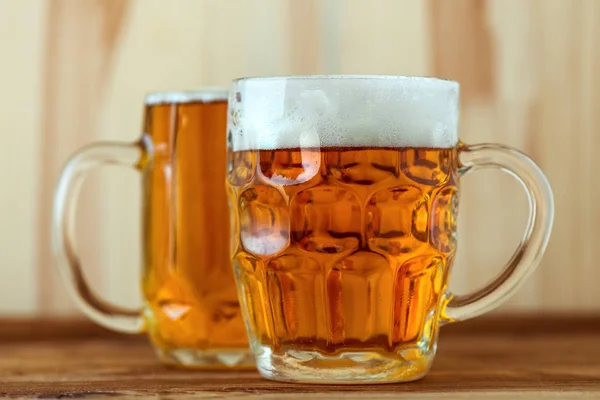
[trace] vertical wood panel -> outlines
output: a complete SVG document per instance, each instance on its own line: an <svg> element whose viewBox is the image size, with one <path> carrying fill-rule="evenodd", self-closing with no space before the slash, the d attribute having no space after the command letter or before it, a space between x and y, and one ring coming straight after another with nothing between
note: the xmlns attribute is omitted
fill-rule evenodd
<svg viewBox="0 0 600 400"><path fill-rule="evenodd" d="M0 313L73 313L72 305L54 271L49 246L49 214L54 184L64 160L78 147L95 139L134 140L140 135L143 96L149 90L188 89L204 85L224 85L237 76L330 73L436 75L459 80L462 86L461 138L468 143L491 141L512 145L531 155L547 173L555 191L557 212L554 233L540 269L503 310L600 309L599 270L594 263L600 254L594 239L600 235L600 216L595 206L600 200L595 170L595 154L600 145L597 120L600 107L600 3L595 0L427 0L346 0L265 0L257 3L241 0L125 0L121 1L7 0L0 3L0 52L7 55L0 81L9 94L0 99L0 110L11 110L0 117L0 128L5 145L0 151L4 166L0 171L0 179L11 188L0 199L0 250L3 254L0 272ZM133 172L110 169L93 175L84 187L77 234L84 264L95 286L120 304L139 304L139 177ZM462 293L485 283L496 273L517 245L526 219L526 202L519 186L506 175L485 172L465 178L462 188L459 249L452 287Z"/></svg>
<svg viewBox="0 0 600 400"><path fill-rule="evenodd" d="M554 189L557 209L554 232L547 255L542 278L544 305L551 309L571 309L575 307L586 309L598 309L599 303L588 299L598 299L598 269L593 260L597 252L595 240L599 235L598 214L596 207L598 196L595 164L598 142L598 105L600 86L598 76L598 60L600 53L598 38L598 17L600 10L598 2L580 1L573 5L553 0L538 6L537 12L541 15L539 27L542 33L540 49L543 59L540 70L541 79L539 104L536 124L539 128L537 151L548 173Z"/></svg>
<svg viewBox="0 0 600 400"><path fill-rule="evenodd" d="M595 238L600 237L600 212L598 208L600 201L600 191L596 169L598 165L597 151L600 147L600 128L597 123L600 115L600 3L593 0L585 0L582 6L580 39L582 44L581 53L581 67L580 72L582 77L581 110L582 115L581 134L583 138L579 151L581 155L579 169L584 185L580 185L581 195L574 202L581 202L581 225L573 228L582 231L580 235L583 256L580 261L580 267L574 268L580 276L583 284L580 297L570 308L582 306L588 309L596 310L600 309L600 291L597 286L600 281L600 270L597 266L597 262L600 258L600 246L596 245Z"/></svg>
<svg viewBox="0 0 600 400"><path fill-rule="evenodd" d="M320 61L319 40L321 36L320 27L320 20L319 9L317 4L318 0L308 0L300 2L289 0L289 7L290 37L289 46L291 55L290 64L290 74L302 75L319 73Z"/></svg>
<svg viewBox="0 0 600 400"><path fill-rule="evenodd" d="M461 83L461 96L463 103L479 99L484 101L494 96L496 59L495 46L487 19L488 0L456 0L452 2L444 1L436 1L431 9L431 25L433 40L431 55L436 76L445 77L451 77Z"/></svg>
<svg viewBox="0 0 600 400"><path fill-rule="evenodd" d="M372 1L367 5L363 0L350 0L343 2L339 2L339 25L340 29L338 49L340 61L340 73L355 74L426 75L429 70L430 59L428 49L429 19L427 13L426 2L407 0L378 0Z"/></svg>
<svg viewBox="0 0 600 400"><path fill-rule="evenodd" d="M245 76L268 75L283 75L289 73L290 48L289 44L290 30L290 21L289 2L278 0L263 0L258 7L256 3L240 0L233 0L225 5L222 1L208 0L200 3L204 4L202 16L204 35L200 50L203 55L202 65L205 71L202 77L204 85L214 84L228 85L233 78Z"/></svg>
<svg viewBox="0 0 600 400"><path fill-rule="evenodd" d="M0 2L0 53L2 57L2 72L0 76L0 86L3 90L0 100L0 136L3 144L0 148L0 179L3 189L0 195L0 314L31 314L37 310L36 270L35 266L37 239L37 231L35 210L38 206L37 189L37 174L41 165L39 157L44 150L39 144L40 115L39 88L41 84L45 6L36 0L23 0L17 4L10 2Z"/></svg>

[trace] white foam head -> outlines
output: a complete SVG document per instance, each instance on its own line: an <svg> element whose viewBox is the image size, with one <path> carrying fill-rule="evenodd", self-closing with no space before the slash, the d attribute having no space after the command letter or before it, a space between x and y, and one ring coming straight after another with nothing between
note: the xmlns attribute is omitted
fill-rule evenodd
<svg viewBox="0 0 600 400"><path fill-rule="evenodd" d="M376 76L334 75L330 76L303 76L256 78L247 78L234 81L230 92L228 128L231 148L235 151L254 149L261 150L305 147L416 147L445 148L455 146L458 141L457 132L459 108L459 86L457 82L433 78L392 76Z"/></svg>
<svg viewBox="0 0 600 400"><path fill-rule="evenodd" d="M166 104L173 104L197 102L208 103L222 101L227 101L229 92L226 88L212 87L210 88L202 88L197 90L181 91L169 91L148 93L145 98L145 104L149 105Z"/></svg>

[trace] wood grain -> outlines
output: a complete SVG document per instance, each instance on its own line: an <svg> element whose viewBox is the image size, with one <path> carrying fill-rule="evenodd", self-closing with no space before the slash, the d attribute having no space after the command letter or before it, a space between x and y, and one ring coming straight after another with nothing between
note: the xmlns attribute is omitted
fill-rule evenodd
<svg viewBox="0 0 600 400"><path fill-rule="evenodd" d="M213 398L217 399L292 398L354 398L385 399L404 394L412 397L435 398L465 398L469 395L478 398L544 398L548 397L575 398L600 396L600 348L598 344L599 318L553 319L504 320L503 326L496 320L483 319L469 324L474 333L447 327L442 331L437 358L429 375L423 380L408 384L361 386L334 386L287 384L264 380L255 372L185 371L159 366L147 342L141 338L91 335L83 331L67 340L51 335L62 328L55 322L47 337L40 335L36 340L0 341L0 395L45 398L125 397L136 396L151 398ZM548 327L568 326L573 322L572 329L547 330ZM39 332L46 326L37 324Z"/></svg>
<svg viewBox="0 0 600 400"><path fill-rule="evenodd" d="M492 35L492 28L488 22L488 10L489 2L485 0L461 0L450 2L437 0L430 5L432 40L433 44L430 48L432 61L432 70L434 75L453 79L461 82L461 96L464 104L473 101L485 101L495 97L496 84L495 79L498 62L496 62L497 53L496 44Z"/></svg>
<svg viewBox="0 0 600 400"><path fill-rule="evenodd" d="M320 21L321 16L319 12L318 4L318 0L306 0L301 2L289 0L290 41L289 48L291 58L290 63L291 69L290 73L296 75L313 74L317 71L319 71L322 64L321 55L319 44L322 34L320 31L321 26Z"/></svg>
<svg viewBox="0 0 600 400"><path fill-rule="evenodd" d="M532 156L548 175L556 197L555 230L540 268L502 311L600 311L600 270L596 265L600 250L594 241L600 234L600 192L596 175L596 149L600 148L598 117L600 108L600 2L596 0L460 0L449 2L441 0L305 1L263 0L260 7L242 0L173 0L71 1L7 0L0 2L0 54L7 55L3 65L0 130L2 136L0 180L7 187L0 199L0 314L74 315L75 310L54 270L49 243L49 216L55 178L69 154L92 140L135 140L140 134L142 103L146 91L193 88L204 85L225 85L234 77L249 75L283 75L297 73L351 73L435 75L459 80L462 86L461 139L468 143L497 142L517 147ZM84 268L96 288L116 303L135 306L141 302L138 288L140 261L139 176L110 169L91 176L83 188L77 230ZM458 253L450 286L460 294L478 288L496 275L518 243L525 223L526 199L517 183L500 173L481 173L465 178L462 187Z"/></svg>
<svg viewBox="0 0 600 400"><path fill-rule="evenodd" d="M45 32L46 9L38 0L25 0L17 4L12 2L0 2L0 52L3 56L0 87L4 88L0 101L0 135L3 144L0 148L0 183L11 190L3 190L0 199L0 292L0 315L32 315L38 312L35 293L37 280L36 255L37 223L35 211L39 204L37 177L42 166L37 157L42 150L39 144L41 126L40 121L42 110L39 88L42 83L43 43L40 39Z"/></svg>

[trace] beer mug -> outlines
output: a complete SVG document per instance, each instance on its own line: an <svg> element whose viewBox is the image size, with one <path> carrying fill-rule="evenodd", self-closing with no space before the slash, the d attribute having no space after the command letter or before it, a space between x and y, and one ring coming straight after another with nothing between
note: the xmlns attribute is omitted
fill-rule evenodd
<svg viewBox="0 0 600 400"><path fill-rule="evenodd" d="M226 193L224 185L226 160L227 91L214 89L189 92L166 92L149 94L145 101L144 133L137 143L97 143L81 149L66 164L57 186L53 214L53 245L64 280L80 308L94 321L110 329L132 333L147 331L161 360L167 363L190 367L237 367L255 365L249 351L228 252L229 226ZM73 216L80 182L88 170L107 165L119 165L137 170L142 174L143 270L141 285L144 301L142 310L126 310L106 302L93 292L84 277L75 246L73 231Z"/></svg>
<svg viewBox="0 0 600 400"><path fill-rule="evenodd" d="M275 380L320 383L373 383L413 381L424 376L433 362L440 325L468 319L495 308L511 295L537 266L548 242L553 218L553 196L547 180L531 159L514 149L496 144L465 145L458 140L459 86L456 82L432 78L367 76L293 76L234 80L229 100L227 185L232 223L231 252L242 310L258 369L264 377ZM502 273L489 285L466 296L453 295L446 287L456 249L460 177L483 168L501 169L522 183L529 201L530 213L524 237Z"/></svg>

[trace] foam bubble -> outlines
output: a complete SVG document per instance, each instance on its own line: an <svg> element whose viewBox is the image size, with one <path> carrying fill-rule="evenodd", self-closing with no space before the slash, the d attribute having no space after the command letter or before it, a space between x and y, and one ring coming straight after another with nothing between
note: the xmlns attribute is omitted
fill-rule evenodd
<svg viewBox="0 0 600 400"><path fill-rule="evenodd" d="M433 78L390 76L315 76L250 78L234 81L229 100L230 109L228 125L230 134L230 145L234 151L254 149L271 149L307 147L421 147L444 148L455 146L458 141L457 132L459 104L459 85L455 82Z"/></svg>
<svg viewBox="0 0 600 400"><path fill-rule="evenodd" d="M145 104L149 105L164 104L186 103L197 102L208 103L222 101L227 101L229 93L227 89L223 88L204 88L202 89L187 91L175 91L155 92L147 94L145 98Z"/></svg>

